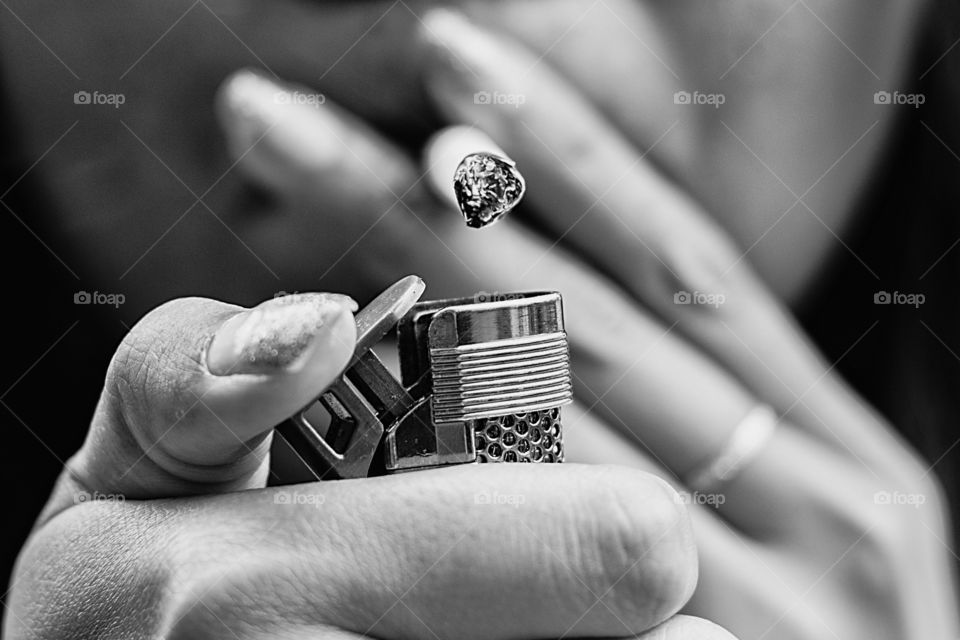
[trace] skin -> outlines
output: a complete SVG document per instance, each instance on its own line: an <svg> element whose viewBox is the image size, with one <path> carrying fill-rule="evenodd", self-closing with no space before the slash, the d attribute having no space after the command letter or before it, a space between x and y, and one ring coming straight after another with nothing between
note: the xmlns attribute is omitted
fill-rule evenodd
<svg viewBox="0 0 960 640"><path fill-rule="evenodd" d="M873 106L874 75L899 87L921 5L847 3L841 8L799 4L751 51L751 45L791 6L732 7L609 3L581 19L583 3L514 3L467 5L478 21L510 31L528 48L506 61L509 83L491 85L524 87L558 108L524 111L550 144L540 147L508 113L476 110L469 96L432 78L433 55L412 15L401 11L384 18L338 63L338 56L377 19L384 5L232 5L228 23L264 64L306 92L322 90L330 107L294 117L269 132L270 99L251 120L226 87L218 104L229 154L224 158L203 100L230 69L249 61L250 54L212 19L185 21L127 75L131 109L120 113L81 111L68 101L38 101L57 61L8 65L29 150L44 150L43 135L83 114L82 122L36 169L58 211L70 211L61 224L76 257L90 277L130 287L131 309L184 290L217 291L242 300L285 288L315 288L318 281L350 282L360 297L394 276L398 265L426 276L436 296L492 283L512 291L517 273L566 292L579 398L596 409L575 420L585 462L613 461L680 477L714 455L749 407L761 400L784 414L784 426L756 464L742 475L722 511L693 507L705 578L690 608L751 637L777 627L778 637L819 638L830 630L842 637L933 637L953 627L943 550L930 539L945 535L937 488L889 431L819 360L780 306L809 287L841 231L893 124L894 111ZM481 240L466 236L417 184L418 169L401 149L373 133L370 123L405 140L432 128L426 104L448 121L479 121L523 159L533 174L528 219L546 228L541 238L504 222ZM163 6L147 17L131 6L120 43L41 33L54 51L67 51L109 78L118 77L187 5ZM716 280L738 301L716 319L663 301L702 275L685 250L730 273ZM870 506L870 496L891 486L929 497L921 516L908 518ZM637 237L665 250L662 269L621 231L598 245L589 234L611 229L609 213L638 226ZM730 98L722 110L678 108L671 96L686 89L722 92ZM579 205L613 189L593 223L562 233ZM194 201L234 163L238 166L203 197L205 202L140 258ZM86 24L113 24L117 9L79 9ZM819 586L797 613L796 594ZM761 236L749 256L756 273L738 258ZM648 445L653 458L615 438ZM249 198L251 184L270 195L268 200ZM543 51L557 74L536 62ZM190 75L170 73L171 64L190 69ZM28 36L13 32L11 51ZM605 47L628 53L611 61ZM623 185L609 183L628 166ZM682 336L663 330L674 319ZM17 7L31 24L32 6ZM743 580L761 572L770 580Z"/></svg>
<svg viewBox="0 0 960 640"><path fill-rule="evenodd" d="M713 490L686 484L691 492L723 499L716 507L693 503L702 578L689 610L721 622L745 637L819 638L829 634L850 638L950 636L955 628L954 590L940 492L925 466L842 380L805 337L788 312L743 260L734 242L698 204L661 175L563 77L535 64L535 52L442 11L428 16L423 35L431 50L424 71L428 93L449 120L477 124L499 141L528 177L527 213L547 234L533 234L513 215L478 236L428 197L418 166L402 156L396 147L334 104L315 107L274 98L304 92L304 87L278 85L244 71L224 84L219 109L239 171L280 200L298 220L331 199L388 238L416 237L416 252L403 252L403 240L386 246L396 272L431 273L431 285L468 282L478 272L493 292L527 288L563 291L576 394L581 403L565 421L569 458L597 463L612 460L682 481L723 451L739 421L761 402L781 416L769 440L735 479ZM723 292L726 302L714 308L676 302L677 291ZM900 495L923 496L923 505L907 514L877 499L892 487ZM474 96L484 89L528 98L523 107L478 102Z"/></svg>
<svg viewBox="0 0 960 640"><path fill-rule="evenodd" d="M417 75L422 52L411 35L418 21L400 5L382 17L390 2L312 4L288 0L267 5L248 1L210 4L237 37L199 5L148 52L143 54L192 3L85 4L66 8L46 2L11 2L10 7L78 77L79 81L16 20L3 20L0 56L14 117L27 159L37 158L76 120L78 125L33 171L52 207L46 240L80 278L125 292L132 315L176 294L201 292L251 302L280 289L308 289L327 282L358 282L356 293L372 293L383 270L369 252L360 264L347 259L333 268L322 256L350 243L366 229L347 226L335 234L274 237L284 223L231 173L217 182L229 167L209 106L216 86L235 67L253 64L312 87L372 123L409 140L432 127ZM761 275L784 300L796 300L809 285L849 224L852 210L888 135L896 111L872 105L872 92L904 85L913 34L926 2L812 2L792 7L788 0L669 3L610 1L589 10L579 1L463 2L477 20L510 31L570 77L636 145L654 145L649 157L701 202L748 253ZM692 109L678 113L671 97L676 90L697 90L730 96L722 110ZM73 105L71 94L80 89L125 93L128 102L118 110ZM214 183L203 204L185 212ZM790 206L813 185L803 205ZM874 122L876 126L850 149Z"/></svg>
<svg viewBox="0 0 960 640"><path fill-rule="evenodd" d="M697 567L688 514L669 485L652 475L625 467L570 465L511 465L495 475L476 465L383 478L266 488L271 426L313 398L317 387L329 385L351 358L356 335L352 300L299 295L269 301L250 311L204 298L177 299L154 310L134 327L114 354L86 444L69 462L17 566L4 635L11 638L223 638L310 638L339 639L424 637L495 638L578 636L728 640L733 637L709 622L675 615L695 587ZM526 509L492 508L475 500L479 492L524 495ZM281 359L250 360L250 351L288 353Z"/></svg>

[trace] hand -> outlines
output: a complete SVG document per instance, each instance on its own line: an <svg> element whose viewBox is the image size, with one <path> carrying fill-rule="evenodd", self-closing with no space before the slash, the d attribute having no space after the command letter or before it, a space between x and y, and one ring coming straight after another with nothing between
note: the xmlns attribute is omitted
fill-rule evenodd
<svg viewBox="0 0 960 640"><path fill-rule="evenodd" d="M477 234L429 197L417 168L385 140L331 102L320 107L274 106L276 91L294 91L244 73L224 87L220 110L241 171L277 197L291 219L307 219L313 210L350 212L344 222L367 229L360 244L350 251L427 277L433 297L462 292L466 282L489 290L554 289L564 292L578 397L584 416L568 427L572 455L590 461L613 460L684 478L720 452L736 424L758 403L767 403L782 415L781 426L756 461L726 487L719 510L694 505L704 579L690 609L723 621L746 638L777 632L781 638L821 638L833 632L841 637L948 637L954 628L953 588L939 488L883 421L857 398L814 351L781 304L768 293L727 236L682 191L664 180L577 92L518 45L492 38L459 21L430 19L428 36L436 50L427 76L430 93L452 121L480 124L518 161L530 183L528 215L547 238L510 219ZM523 109L476 104L472 95L481 87L527 96ZM684 290L724 296L717 310L675 303L674 295ZM881 492L923 496L924 505L908 511L876 501Z"/></svg>
<svg viewBox="0 0 960 640"><path fill-rule="evenodd" d="M323 96L406 141L415 141L435 125L418 84L424 55L415 37L424 3L219 0L121 4L93 1L68 7L52 0L8 0L2 12L0 50L5 99L29 175L4 200L88 288L124 292L129 322L164 299L198 293L251 303L280 290L311 290L327 281L369 295L393 279L353 282L364 266L350 263L357 251L340 260L341 248L361 240L353 227L332 231L318 215L291 223L273 204L252 196L223 154L210 105L216 87L231 70L249 64L302 83L303 98ZM752 2L679 4L636 0L504 2L469 0L462 7L488 24L509 30L571 79L636 145L650 149L650 159L680 179L745 246L769 226L769 215L797 204L789 189L760 167L742 139L796 191L816 182L806 199L830 228L839 228L875 160L896 111L862 103L862 97L899 80L923 3L878 3L868 0L831 3ZM750 253L779 292L796 296L834 239L811 215L787 215ZM679 120L672 96L676 91L715 86L722 75L719 90L738 95L721 113L687 110ZM74 104L74 92L122 93L126 102L119 108ZM821 182L822 169L842 156L843 166ZM864 63L888 83L864 88L874 80ZM41 212L16 203L17 194L32 207L43 201ZM850 147L874 123L852 153Z"/></svg>
<svg viewBox="0 0 960 640"><path fill-rule="evenodd" d="M266 488L271 427L309 402L338 376L351 357L356 335L353 300L333 294L307 294L274 299L249 310L201 298L176 300L153 311L131 330L113 358L86 443L70 461L19 560L6 619L5 638L128 637L284 639L622 637L728 640L732 637L706 621L675 615L694 589L697 567L687 515L675 492L652 475L624 468L565 465L467 466L381 478ZM520 507L480 505L477 495L490 492L524 497Z"/></svg>
<svg viewBox="0 0 960 640"><path fill-rule="evenodd" d="M574 364L580 393L602 419L628 437L611 441L598 421L587 421L581 439L594 447L580 449L589 459L649 465L649 453L672 473L683 479L719 455L739 420L759 404L771 406L781 418L779 427L755 460L722 489L715 511L700 510L697 521L704 579L690 610L716 619L744 637L827 638L949 638L957 633L953 563L940 491L929 469L833 371L746 262L744 253L695 201L657 172L645 156L612 128L587 100L521 46L485 33L451 13L436 13L426 24L436 54L428 72L428 90L451 121L476 124L494 136L528 176L529 221L625 292L661 343L644 352L625 347L631 342L619 332L622 350ZM526 95L524 106L477 104L473 97L481 87L509 95Z"/></svg>

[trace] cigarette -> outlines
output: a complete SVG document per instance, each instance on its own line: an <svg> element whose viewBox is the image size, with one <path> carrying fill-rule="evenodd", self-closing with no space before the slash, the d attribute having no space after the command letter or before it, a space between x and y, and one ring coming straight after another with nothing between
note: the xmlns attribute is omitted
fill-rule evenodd
<svg viewBox="0 0 960 640"><path fill-rule="evenodd" d="M467 126L452 126L435 133L425 147L424 160L428 182L436 195L445 203L461 212L467 225L472 228L483 228L501 219L519 203L525 192L526 185L513 160L488 136L478 129Z"/></svg>

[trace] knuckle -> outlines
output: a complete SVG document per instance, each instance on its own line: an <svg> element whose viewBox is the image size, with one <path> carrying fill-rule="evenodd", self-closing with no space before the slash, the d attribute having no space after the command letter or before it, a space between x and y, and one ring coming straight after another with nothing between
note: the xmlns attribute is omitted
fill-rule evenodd
<svg viewBox="0 0 960 640"><path fill-rule="evenodd" d="M108 367L105 388L107 399L117 403L117 407L127 419L129 425L137 422L128 418L139 413L147 406L148 396L145 392L156 364L156 354L152 346L158 339L156 333L138 324L124 338L118 347Z"/></svg>
<svg viewBox="0 0 960 640"><path fill-rule="evenodd" d="M884 509L876 507L867 511L859 518L850 523L851 535L858 535L845 562L846 567L838 566L841 571L845 569L851 581L857 585L860 593L868 593L879 601L885 601L891 594L891 590L897 573L896 560L910 544L912 526L896 512L900 509Z"/></svg>
<svg viewBox="0 0 960 640"><path fill-rule="evenodd" d="M594 570L586 572L590 577L592 591L626 622L645 628L660 623L676 613L692 595L697 581L698 563L688 516L678 494L665 482L649 474L619 467L600 467L590 490L584 496L590 518L595 522L590 543L583 545L584 565Z"/></svg>
<svg viewBox="0 0 960 640"><path fill-rule="evenodd" d="M166 631L162 636L167 640L194 640L201 638L247 637L244 632L252 628L262 630L266 634L289 625L292 620L315 629L329 625L340 607L326 604L343 598L344 594L328 594L334 588L311 580L298 558L256 556L246 549L246 558L240 562L223 557L216 567L211 567L208 560L201 569L186 568L181 572L187 576L177 584L168 613ZM204 548L211 552L215 543L208 540Z"/></svg>
<svg viewBox="0 0 960 640"><path fill-rule="evenodd" d="M166 583L161 553L153 542L151 531L139 526L130 509L120 502L98 501L66 510L34 531L18 558L8 604L17 623L10 637L39 639L73 637L147 637L151 629L152 618L142 613L160 608Z"/></svg>
<svg viewBox="0 0 960 640"><path fill-rule="evenodd" d="M217 638L238 633L247 616L251 618L259 605L251 592L255 582L248 573L249 552L240 563L230 559L229 544L225 545L223 538L210 531L183 529L169 543L169 565L172 577L168 582L168 591L162 637L166 640L183 640L201 638Z"/></svg>
<svg viewBox="0 0 960 640"><path fill-rule="evenodd" d="M891 479L891 484L899 484L905 487L904 491L908 494L922 497L924 509L939 514L946 514L948 501L947 494L941 481L935 474L929 464L912 454L908 454L910 458L904 465L904 469L895 476L898 481ZM942 531L947 536L946 527Z"/></svg>
<svg viewBox="0 0 960 640"><path fill-rule="evenodd" d="M230 581L229 577L220 575L219 579L212 577L194 582L189 590L190 596L178 598L175 605L170 610L171 621L162 636L166 640L190 640L206 638L217 638L242 633L242 627L253 621L240 620L239 612L249 613L257 604L254 594Z"/></svg>
<svg viewBox="0 0 960 640"><path fill-rule="evenodd" d="M928 547L923 540L944 539L947 534L936 529L944 525L941 491L936 480L915 475L911 481L905 482L902 473L886 474L883 481L863 481L847 488L836 496L821 521L836 534L834 538L838 541L823 557L824 568L829 564L836 576L840 576L870 601L895 606L901 601L900 592L904 567L916 563L923 563L922 549Z"/></svg>
<svg viewBox="0 0 960 640"><path fill-rule="evenodd" d="M274 631L296 624L319 630L354 620L358 589L353 589L353 576L359 572L352 559L343 558L341 549L317 542L315 550L310 537L331 540L313 519L268 508L252 517L234 518L234 505L196 505L177 501L179 512L173 518L176 525L164 541L164 566L167 573L161 637L172 640L194 640L201 638L249 637L244 634L252 628L262 632L264 637L274 637ZM237 505L259 508L256 502L272 494L245 495Z"/></svg>
<svg viewBox="0 0 960 640"><path fill-rule="evenodd" d="M136 372L139 358L148 353L166 359L183 355L197 361L201 352L189 348L200 343L204 337L195 331L203 321L202 316L224 316L223 304L203 298L180 298L169 301L147 313L128 333L123 340L115 356L116 366L126 366L128 370Z"/></svg>
<svg viewBox="0 0 960 640"><path fill-rule="evenodd" d="M170 417L162 415L166 410L179 408L188 394L190 377L202 369L201 358L209 332L201 330L202 317L220 303L201 298L181 298L166 303L148 313L129 331L118 347L108 367L105 389L107 400L115 403L128 425L133 426L150 417Z"/></svg>

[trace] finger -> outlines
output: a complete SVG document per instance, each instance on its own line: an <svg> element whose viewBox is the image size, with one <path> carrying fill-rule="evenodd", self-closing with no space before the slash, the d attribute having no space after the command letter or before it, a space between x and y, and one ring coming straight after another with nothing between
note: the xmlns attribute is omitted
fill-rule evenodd
<svg viewBox="0 0 960 640"><path fill-rule="evenodd" d="M628 416L624 430L637 430L655 455L668 458L667 468L689 469L692 461L708 458L727 439L729 431L756 401L713 362L638 309L636 305L561 249L554 249L538 237L506 221L479 234L466 228L455 213L437 211L417 192L418 176L413 170L405 172L411 182L397 187L421 206L395 207L395 190L376 187L358 197L355 185L369 179L369 168L390 155L391 143L367 130L375 144L361 146L370 154L354 165L354 174L341 173L338 180L325 182L327 198L331 190L347 204L353 197L369 206L373 197L381 199L378 209L400 219L430 214L433 234L417 237L417 252L409 253L399 240L380 247L393 269L421 273L426 277L432 295L437 295L436 282L442 282L439 295L461 295L477 286L504 291L538 288L563 291L579 391L614 419ZM755 477L743 474L751 491L766 491L761 500L737 487L738 500L728 500L721 508L731 506L740 526L759 535L783 534L780 539L794 543L808 539L812 523L823 522L822 511L791 529L803 513L815 512L817 501L796 499L812 495L794 480L799 473L833 490L827 474L804 473L805 469L822 467L819 456L796 457L788 446L770 448L775 454ZM711 578L712 592L750 595L752 603L789 602L790 592L768 566L776 566L771 555L745 544L717 518L703 518L703 508L694 511L703 532L705 570ZM280 195L310 210L323 204L309 184L326 180L321 169L313 179L274 184ZM338 118L337 111L327 111L315 119L337 132L333 142L348 134L335 128L349 126L349 120ZM450 273L464 274L464 264L483 276L483 280L452 280ZM296 164L299 153L283 154L284 145L277 145L276 162ZM758 593L753 575L768 576L777 586ZM733 574L743 585L723 591ZM347 207L343 213L364 215L364 209ZM427 619L431 614L417 609L414 618ZM409 635L430 635L418 625ZM313 127L314 118L305 118L298 126ZM834 491L831 505L843 499ZM737 601L733 594L727 602L732 607ZM797 460L806 461L806 468L795 465ZM601 391L591 395L587 385ZM768 482L771 475L783 481ZM448 602L447 614L456 608ZM624 636L620 629L610 635ZM465 565L479 566L474 559ZM328 227L339 221L326 220ZM295 165L288 174L297 175ZM782 517L788 511L796 517Z"/></svg>
<svg viewBox="0 0 960 640"><path fill-rule="evenodd" d="M293 209L325 213L300 213L314 226L338 227L362 216L375 225L356 232L371 239L368 246L359 245L352 253L363 255L366 263L385 258L394 273L397 269L426 274L431 294L436 297L457 296L491 285L506 290L545 288L562 291L567 299L568 325L584 376L596 389L645 388L654 381L635 368L637 357L665 343L664 360L695 388L712 390L692 407L673 402L675 393L663 395L657 387L639 407L635 394L624 415L632 415L645 406L651 415L686 414L691 422L710 423L710 418L730 427L753 405L749 397L731 384L695 384L706 375L717 377L718 369L684 347L659 325L562 249L550 246L536 235L508 222L476 233L466 228L457 214L437 204L427 191L427 183L395 146L331 104L305 106L292 100L290 88L242 71L225 82L221 102L226 133L238 155L238 166L282 198L301 203ZM653 440L652 448L676 453L670 468L685 470L697 462L702 433L667 429L658 432L671 439L669 445ZM268 118L247 119L249 112L270 113ZM353 159L336 163L325 160L331 155ZM347 150L343 140L363 140ZM388 180L371 178L374 173L393 177ZM710 435L719 444L725 434ZM330 200L343 204L327 208ZM288 96L277 101L278 92Z"/></svg>
<svg viewBox="0 0 960 640"><path fill-rule="evenodd" d="M376 146L372 128L319 93L304 86L282 83L256 71L245 69L231 74L221 85L216 98L217 116L226 132L229 150L237 159L237 168L250 178L281 194L309 193L329 201L332 208L338 204L338 190L329 191L328 187L347 176L353 178L360 173L377 188L393 188L403 182L404 156L397 148ZM367 160L375 154L381 156L372 167ZM362 197L365 190L357 189L354 197ZM254 145L257 153L248 153Z"/></svg>
<svg viewBox="0 0 960 640"><path fill-rule="evenodd" d="M840 533L834 544L819 544L813 555L803 546L795 553L796 545L766 545L728 525L719 514L731 501L734 509L766 513L770 521L784 520L785 525L793 528L793 540L823 540L823 523L834 519L824 512L813 509L809 499L792 501L790 505L793 514L771 511L771 504L750 501L748 487L727 487L720 492L706 493L681 489L678 495L690 512L699 557L699 578L697 590L683 611L711 620L732 625L745 637L759 637L779 629L803 630L803 637L829 637L830 631L806 603L798 605L798 593L819 580L861 534ZM669 473L627 441L628 436L613 431L591 412L575 403L565 415L565 446L568 461L596 464L607 462L644 470L662 477L669 477ZM834 489L831 495L822 495L823 503L856 511L856 504L839 505L838 492ZM779 482L781 477L772 470L766 469L767 481ZM797 482L801 487L804 479L790 477L786 482Z"/></svg>
<svg viewBox="0 0 960 640"><path fill-rule="evenodd" d="M79 482L84 491L144 498L262 486L266 479L269 436L271 428L303 407L338 376L352 355L356 332L352 313L357 307L351 299L337 294L301 294L273 299L250 310L201 298L175 300L149 313L128 333L113 358L87 440L68 466L69 476Z"/></svg>
<svg viewBox="0 0 960 640"><path fill-rule="evenodd" d="M20 560L24 570L15 607L22 611L24 595L42 587L45 601L56 605L41 622L72 629L71 611L89 611L82 624L105 624L113 633L141 637L232 637L231 631L334 627L376 638L444 637L470 639L635 636L667 620L683 606L696 584L696 556L685 511L668 485L646 473L623 468L573 465L464 465L440 471L425 471L384 478L326 482L163 501L104 501L68 511L45 524ZM123 616L101 615L96 603L123 602ZM52 581L46 571L50 557L71 568ZM99 636L106 631L86 628L84 635ZM27 621L43 613L31 607Z"/></svg>
<svg viewBox="0 0 960 640"><path fill-rule="evenodd" d="M682 343L675 345L666 337L645 348L642 367L628 369L622 380L612 380L610 390L601 396L587 391L581 394L581 406L565 409L565 445L571 461L623 464L662 474L671 472L685 478L697 466L678 466L709 460L718 439L728 439L737 419L725 423L716 415L694 416L695 406L716 407L742 406L748 412L749 402L743 390L713 370L710 361L700 361ZM754 540L794 542L823 537L823 521L836 519L830 514L845 513L852 519L872 522L873 497L877 489L871 476L866 476L830 446L808 437L783 419L771 436L734 478L716 488L687 487L686 498L709 506L709 512L731 523L737 531ZM844 528L838 521L834 540L842 547L860 535L854 526ZM620 358L625 367L630 364L612 348L603 358ZM734 558L728 543L716 558ZM590 369L580 366L574 380L590 375ZM716 523L710 530L729 530L729 524ZM643 395L631 391L643 387ZM825 548L820 551L828 556L832 551ZM705 558L713 555L702 549ZM692 359L688 367L680 364Z"/></svg>
<svg viewBox="0 0 960 640"><path fill-rule="evenodd" d="M826 365L790 317L747 266L742 253L697 205L668 182L587 103L542 62L515 44L481 31L455 13L435 10L425 18L425 37L434 53L426 85L451 120L480 123L528 173L528 200L535 205L532 216L592 260L595 265L686 333L746 383L751 391L802 427L871 467L902 470L902 457L893 437ZM473 97L478 90L525 97L522 105L478 103ZM723 302L716 309L674 298L682 292Z"/></svg>
<svg viewBox="0 0 960 640"><path fill-rule="evenodd" d="M597 287L548 254L538 258L565 294L573 343L576 387L580 396L611 424L620 426L634 437L629 441L651 452L659 463L684 479L708 463L730 439L741 421L752 415L758 399L735 378L709 358L637 309L614 309L599 296L589 294ZM758 460L748 460L741 478L728 486L730 496L717 504L717 510L748 534L766 539L775 535L793 540L809 530L817 504L807 501L800 506L791 498L800 493L808 498L825 492L835 496L834 483L850 474L850 467L820 443L795 431L785 420L768 441L758 441ZM601 348L602 357L583 358L584 337L591 332L607 342ZM429 167L428 179L435 189L442 184L451 163ZM602 315L629 321L622 330L611 329ZM578 327L578 312L589 308L591 326ZM604 459L612 463L633 453L608 450ZM448 138L457 135L462 128L452 126L444 135ZM817 464L823 473L811 475L804 470ZM513 268L523 261L518 254L507 263ZM541 276L536 265L526 271ZM452 147L462 146L456 140L446 141ZM425 156L441 155L429 148ZM489 265L483 273L491 274Z"/></svg>
<svg viewBox="0 0 960 640"><path fill-rule="evenodd" d="M684 510L665 483L647 474L613 467L504 465L496 469L467 466L381 478L277 488L259 496L280 524L271 534L271 546L298 550L282 564L240 569L245 588L214 592L196 612L201 619L230 610L232 593L256 590L260 610L268 612L292 606L288 594L268 581L271 575L292 576L295 588L316 598L309 606L294 604L294 614L374 637L437 637L477 638L629 636L646 630L672 616L691 594L696 580L695 557ZM343 593L365 606L343 605ZM237 504L248 502L248 496L236 495ZM246 618L248 625L268 622ZM310 495L317 508L305 506ZM308 618L321 613L323 620Z"/></svg>
<svg viewBox="0 0 960 640"><path fill-rule="evenodd" d="M412 272L431 273L430 266L442 261L447 267L431 274L431 290L462 290L464 282L474 289L481 288L480 276L463 262L443 240L444 228L457 226L458 218L445 215L436 220L437 207L431 202L422 182L422 175L414 161L370 127L329 100L313 101L296 99L296 95L313 95L308 89L271 80L247 70L236 72L223 82L217 98L219 118L238 170L284 203L284 224L263 225L259 242L290 262L290 272L303 272L302 264L312 265L314 280L303 285L313 287L318 282L350 282L359 294L370 296L395 280L398 265L405 264Z"/></svg>
<svg viewBox="0 0 960 640"><path fill-rule="evenodd" d="M371 210L388 212L368 235L379 238L361 252L366 260L383 260L392 275L400 269L425 275L432 297L452 297L489 286L501 291L540 289L561 291L565 297L566 327L571 340L575 387L612 424L630 432L663 466L682 476L711 459L729 438L732 431L757 400L721 367L646 313L577 259L508 220L478 233L466 227L456 213L423 196L428 184L410 168L395 168L403 159L390 143L329 104L299 107L290 96L277 101L276 94L290 90L256 76L251 83L242 75L225 83L227 93L271 111L282 105L267 127L255 129L261 140L237 161L280 196L310 211L333 199L342 203L323 226L336 229L343 216L363 216ZM789 493L797 488L778 483L750 483L752 491L742 496L745 505L762 493L763 503L774 505L777 513L790 510ZM770 522L791 523L792 517L776 520L766 513L748 508L733 510L733 501L723 507L743 517L737 525L757 534L770 534ZM323 160L330 146L360 135L365 139L352 150L354 161L333 166ZM385 162L394 166L384 175L407 176L393 188L370 178L371 170ZM790 466L789 448L771 446L768 466ZM238 98L224 101L227 136L245 136L231 124ZM299 214L316 226L322 222L306 213Z"/></svg>

